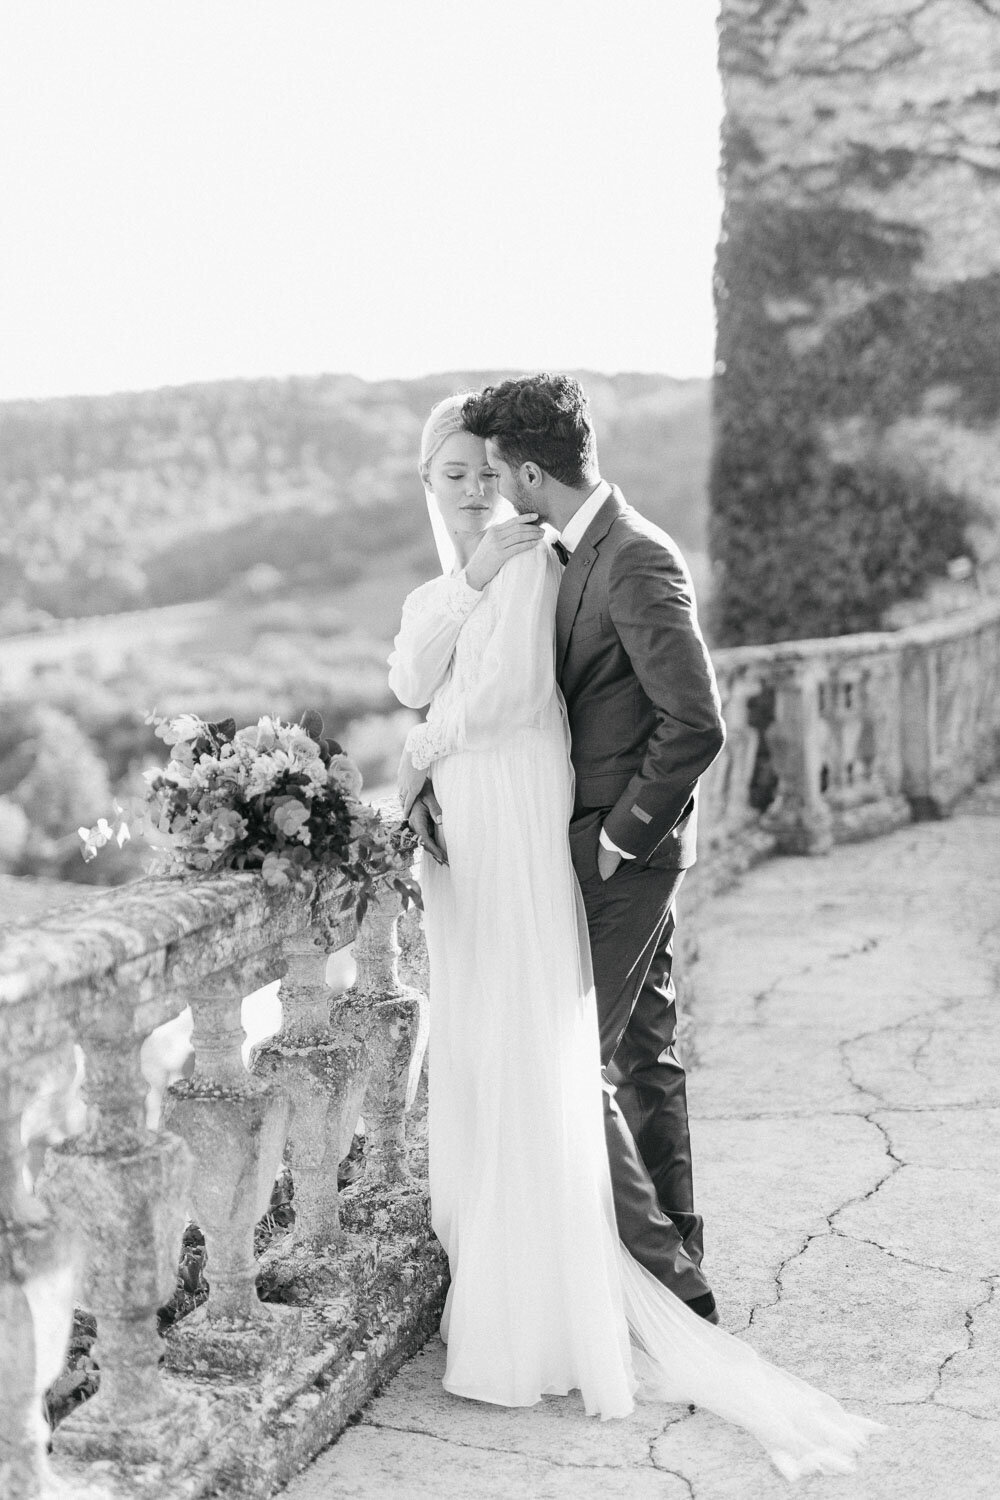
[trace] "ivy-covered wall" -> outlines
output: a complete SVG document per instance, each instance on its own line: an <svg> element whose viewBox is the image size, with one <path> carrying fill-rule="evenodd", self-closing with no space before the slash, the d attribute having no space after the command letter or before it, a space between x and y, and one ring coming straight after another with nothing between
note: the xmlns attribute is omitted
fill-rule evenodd
<svg viewBox="0 0 1000 1500"><path fill-rule="evenodd" d="M716 637L731 644L877 628L901 600L919 598L954 558L978 554L985 574L995 559L1000 508L1000 0L722 0L719 52L726 100L723 148L725 207L716 278L718 335L712 491Z"/></svg>

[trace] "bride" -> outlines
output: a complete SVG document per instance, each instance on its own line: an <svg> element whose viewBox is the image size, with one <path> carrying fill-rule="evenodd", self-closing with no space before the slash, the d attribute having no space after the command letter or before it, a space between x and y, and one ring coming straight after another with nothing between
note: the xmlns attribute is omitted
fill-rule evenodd
<svg viewBox="0 0 1000 1500"><path fill-rule="evenodd" d="M409 734L401 767L401 792L408 803L430 774L442 819L422 876L430 973L432 1027L429 1080L430 1183L433 1227L448 1255L452 1279L440 1331L447 1345L446 1389L459 1396L516 1407L579 1388L588 1413L607 1418L628 1415L635 1398L698 1403L754 1433L786 1478L853 1468L853 1454L880 1425L846 1412L830 1397L764 1361L747 1345L697 1316L627 1253L616 1231L601 1102L599 1042L585 919L567 837L573 798L566 715L554 676L554 620L562 568L540 526L503 500L483 441L462 428L462 396L436 405L422 433L420 468L443 572L408 596L390 664L390 684L403 705L429 710Z"/></svg>

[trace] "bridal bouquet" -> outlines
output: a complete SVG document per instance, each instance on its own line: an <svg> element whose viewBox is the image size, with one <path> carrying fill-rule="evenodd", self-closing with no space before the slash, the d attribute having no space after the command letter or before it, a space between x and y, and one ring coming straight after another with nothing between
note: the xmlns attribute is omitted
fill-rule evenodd
<svg viewBox="0 0 1000 1500"><path fill-rule="evenodd" d="M342 910L354 906L361 921L378 882L388 884L402 896L404 906L419 901L419 889L407 871L414 841L405 825L386 825L377 809L360 802L361 776L357 766L336 742L322 738L322 717L309 710L296 725L268 715L237 731L234 719L212 724L190 713L167 719L151 714L146 720L172 750L168 765L145 772L146 794L132 819L155 850L154 867L160 873L211 873L224 869L259 870L268 886L312 889L320 870L334 870L345 887ZM127 810L117 803L113 820L101 819L91 828L79 828L85 860L93 859L101 847L113 840L120 846L131 836Z"/></svg>

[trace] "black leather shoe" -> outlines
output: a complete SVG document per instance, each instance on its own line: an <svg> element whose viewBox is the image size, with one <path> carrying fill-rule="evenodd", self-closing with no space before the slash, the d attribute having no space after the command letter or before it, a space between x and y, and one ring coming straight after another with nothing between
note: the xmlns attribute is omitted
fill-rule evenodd
<svg viewBox="0 0 1000 1500"><path fill-rule="evenodd" d="M713 1293L709 1292L696 1298L689 1300L686 1305L700 1317L715 1325L719 1324L719 1318Z"/></svg>

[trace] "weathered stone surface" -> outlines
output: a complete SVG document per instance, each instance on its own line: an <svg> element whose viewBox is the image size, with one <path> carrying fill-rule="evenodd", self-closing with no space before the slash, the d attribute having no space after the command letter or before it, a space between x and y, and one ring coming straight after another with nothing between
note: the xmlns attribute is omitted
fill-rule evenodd
<svg viewBox="0 0 1000 1500"><path fill-rule="evenodd" d="M367 1165L369 1181L403 1188L410 1182L404 1119L416 1096L429 1034L429 1010L426 994L401 982L399 972L400 945L397 939L399 900L393 893L372 903L354 946L358 969L356 983L339 1004L335 1017L350 1033L357 1030L356 1014L359 1008L364 1012L369 1044L370 1061L363 1107L369 1134Z"/></svg>
<svg viewBox="0 0 1000 1500"><path fill-rule="evenodd" d="M938 1367L957 1349L966 1347L965 1310L980 1300L983 1290L975 1274L957 1275L887 1253L875 1246L835 1233L825 1232L806 1240L781 1269L768 1302L755 1309L749 1339L762 1355L837 1395L857 1402L873 1398L899 1402L927 1400L936 1388Z"/></svg>
<svg viewBox="0 0 1000 1500"><path fill-rule="evenodd" d="M197 1493L193 1480L209 1459L216 1436L212 1416L212 1399L205 1393L182 1388L166 1376L161 1380L158 1407L131 1424L120 1421L115 1407L99 1405L96 1397L79 1407L57 1427L52 1443L58 1461L57 1477L64 1482L79 1479L103 1498L109 1480L112 1495L128 1487L136 1494L175 1493Z"/></svg>
<svg viewBox="0 0 1000 1500"><path fill-rule="evenodd" d="M919 1162L924 1168L941 1169L957 1175L969 1170L979 1174L1000 1175L1000 1109L967 1107L958 1114L953 1110L939 1111L879 1110L872 1117L885 1131L891 1143L894 1156L904 1162ZM992 1191L997 1191L999 1185L994 1182Z"/></svg>
<svg viewBox="0 0 1000 1500"><path fill-rule="evenodd" d="M691 1100L699 1193L708 1218L709 1269L728 1325L773 1357L867 1408L888 1394L906 1412L948 1405L995 1426L995 1399L988 1388L996 1265L984 1209L997 1179L993 1146L1000 1110L978 1107L979 1085L963 1037L983 1056L995 1028L995 985L1000 946L990 924L1000 886L995 797L980 793L951 823L914 825L877 844L835 848L824 861L778 861L755 870L741 891L698 898L701 957L693 1005ZM434 1329L445 1284L444 1259L429 1238L426 1196L410 1182L426 1145L420 1117L402 1131L402 1102L419 1079L421 1004L399 985L391 948L366 967L363 953L344 1016L371 1006L373 1038L385 1046L386 1072L376 1087L387 1118L376 1130L375 1171L344 1193L342 1243L309 1250L279 1236L245 1282L260 1274L263 1324L288 1313L301 1318L301 1335L259 1348L213 1355L225 1381L157 1376L160 1404L119 1439L113 1460L81 1468L57 1438L57 1467L79 1494L87 1481L104 1496L194 1497L205 1489L263 1498L335 1435L405 1353ZM473 1469L493 1472L478 1455L499 1448L496 1470L551 1493L602 1494L695 1482L662 1446L698 1430L703 1417L652 1407L613 1427L584 1420L575 1401L545 1401L536 1413L500 1413L445 1398L428 1363L426 1388L410 1387L374 1436L389 1455L405 1403L425 1404L429 1414L399 1439L441 1448L458 1487L471 1449ZM139 986L129 1025L115 1020L127 992L113 988L87 1022L91 1154L128 1166L174 1138L149 1134L138 1058L152 990ZM250 965L209 1010L200 1043L203 1091L222 1109L253 1105L258 1091L244 1070L239 995L272 971L270 957ZM755 1495L768 1493L770 1469L754 1445L714 1423L711 1442L730 1446ZM63 1425L77 1452L112 1451L96 1400ZM933 1260L942 1201L968 1234L949 1260ZM134 1287L147 1308L159 1276L149 1255ZM261 1192L281 1133L249 1163ZM378 1466L372 1494L384 1493L392 1455ZM260 930L244 934L243 958L259 952ZM172 1419L185 1435L161 1454ZM192 1345L199 1343L202 1314L186 1327ZM928 1086L942 1095L943 1107L927 1109ZM363 1443L363 1425L349 1433L352 1454ZM930 871L934 921L925 920ZM221 1135L242 1133L240 1112ZM321 1015L325 993L304 998Z"/></svg>
<svg viewBox="0 0 1000 1500"><path fill-rule="evenodd" d="M403 1114L420 1072L419 1048L426 1031L422 997L398 984L390 929L396 912L375 908L354 1000L373 1042L359 1085L369 1095L371 1168L352 1202L352 1220L369 1233L360 1250L337 1252L334 1275L322 1239L309 1267L273 1247L266 1268L269 1294L291 1305L269 1307L257 1298L253 1227L268 1202L287 1134L288 1102L274 1085L248 1075L243 1058L242 999L281 969L280 944L312 921L321 923L326 942L346 943L355 933L322 903L266 893L258 877L225 877L206 882L146 882L5 931L0 964L0 1329L7 1358L15 1358L18 1380L5 1378L0 1451L4 1492L28 1500L39 1494L193 1497L218 1484L224 1492L263 1497L338 1431L367 1395L434 1326L444 1291L444 1262L428 1231L426 1200L407 1165ZM34 1171L44 1143L86 1123L86 1133L51 1152L41 1186L85 1229L89 1255L81 1292L98 1319L99 1392L62 1421L55 1436L57 1475L46 1465L40 1395L58 1374L68 1330L72 1241L67 1230L21 1185L21 1115L34 1110ZM176 1014L190 994L195 1012L196 1077L178 1086L167 1112L184 1121L192 1142L147 1129L148 1083L139 1064L148 1030ZM155 1311L173 1294L185 1207L193 1202L206 1232L211 1304L172 1329L170 1358L194 1379L161 1373ZM56 1120L54 1088L76 1089L70 1041L83 1041L87 1112L76 1122ZM302 1042L304 1018L289 1004L291 1028ZM422 1163L426 1143L417 1127L414 1161ZM405 1186L394 1213L389 1184ZM354 1087L350 1067L336 1086ZM189 1191L192 1150L197 1174Z"/></svg>
<svg viewBox="0 0 1000 1500"><path fill-rule="evenodd" d="M722 0L719 55L726 106L722 154L726 202L717 281L719 375L716 388L715 535L721 621L728 640L762 640L863 628L908 617L896 601L916 596L975 540L983 575L1000 581L1000 377L993 336L1000 307L1000 137L995 126L1000 92L1000 14L989 0L871 0L862 7L835 0ZM963 591L945 579L933 590L937 606L953 607ZM989 520L972 524L965 497L978 501Z"/></svg>
<svg viewBox="0 0 1000 1500"><path fill-rule="evenodd" d="M195 1500L212 1493L248 1500L265 1500L337 1435L368 1398L431 1333L441 1313L446 1275L443 1257L422 1238L389 1235L378 1248L366 1243L322 1255L292 1256L282 1294L308 1311L306 1334L295 1360L286 1369L233 1371L225 1381L191 1380L174 1374L163 1377L167 1394L180 1405L174 1430L165 1430L157 1460L132 1466L127 1442L120 1462L84 1463L62 1455L57 1473L67 1487L66 1500L158 1500Z"/></svg>
<svg viewBox="0 0 1000 1500"><path fill-rule="evenodd" d="M1000 1423L982 1423L964 1413L951 1413L932 1406L882 1406L877 1399L851 1405L888 1425L889 1430L872 1441L854 1475L802 1480L791 1493L840 1500L940 1500L946 1495L959 1500L993 1500L1000 1457ZM789 1486L774 1470L757 1462L751 1440L707 1413L700 1412L669 1427L653 1449L657 1461L684 1475L696 1500L788 1500Z"/></svg>
<svg viewBox="0 0 1000 1500"><path fill-rule="evenodd" d="M8 1056L28 1055L48 1045L65 1030L92 1030L99 1027L111 1000L120 996L134 1012L134 1029L141 1037L177 1014L177 989L309 925L311 907L296 893L270 891L256 874L232 874L201 881L184 878L138 881L133 885L91 897L33 921L4 927L0 949L0 1052Z"/></svg>
<svg viewBox="0 0 1000 1500"><path fill-rule="evenodd" d="M1000 1046L994 1028L987 1025L962 1026L961 1008L938 1019L928 1012L907 1025L875 1032L851 1042L844 1050L858 1087L877 1092L881 1102L934 1109L951 1104L976 1103L989 1106L1000 1103Z"/></svg>
<svg viewBox="0 0 1000 1500"><path fill-rule="evenodd" d="M727 1119L705 1119L697 1090L689 1095L698 1203L706 1219L706 1268L723 1312L723 1325L734 1332L747 1326L754 1309L773 1300L780 1269L799 1252L807 1236L826 1233L829 1219L844 1203L863 1198L882 1181L893 1164L887 1159L884 1138L876 1126L860 1115L796 1112L793 1127L787 1115L765 1118L750 1118L735 1111ZM780 1194L770 1190L771 1183L781 1183ZM742 1203L744 1212L733 1212Z"/></svg>
<svg viewBox="0 0 1000 1500"><path fill-rule="evenodd" d="M786 1114L803 1110L855 1111L860 1103L874 1108L882 1100L876 1095L860 1094L841 1067L835 1046L825 1050L816 1044L807 1051L797 1046L799 1028L792 1026L767 1028L751 1022L715 1025L699 1021L695 1033L698 1069L688 1092L699 1114L705 1117Z"/></svg>
<svg viewBox="0 0 1000 1500"><path fill-rule="evenodd" d="M993 1497L1000 1453L1000 1424L996 1410L996 1258L990 1236L977 1231L996 1196L1000 1111L962 1107L877 1106L852 1083L842 1043L853 1040L852 1068L866 1058L866 1033L940 1011L947 1026L963 1006L981 1019L988 1004L996 1027L996 945L993 935L1000 867L996 798L982 794L948 823L915 825L870 845L835 848L826 860L778 860L751 871L740 887L713 898L703 891L698 910L700 954L690 1010L696 1063L689 1088L697 1200L706 1217L707 1265L724 1321L763 1354L890 1426L864 1451L854 1475L802 1481L796 1493L880 1500ZM439 1385L444 1350L433 1340L330 1452L289 1486L290 1500L341 1494L374 1500L386 1494L550 1493L543 1485L568 1483L537 1464L543 1454L580 1463L567 1492L582 1500L645 1492L651 1470L636 1452L645 1439L659 1490L712 1500L777 1500L789 1491L754 1440L707 1413L643 1406L625 1423L590 1424L573 1398L506 1413L449 1398ZM865 1078L875 1094L896 1099L905 1073L879 1071L887 1059L877 1048ZM864 993L864 1015L850 1009L842 1034L824 1013L855 993ZM950 1052L940 1062L955 1095L963 1093L963 1061ZM846 1094L816 1096L815 1079L826 1072L845 1081ZM927 1258L936 1232L950 1259ZM775 1079L782 1109L771 1108Z"/></svg>
<svg viewBox="0 0 1000 1500"><path fill-rule="evenodd" d="M546 1460L556 1456L561 1463L574 1466L639 1468L648 1461L649 1443L662 1431L663 1410L652 1406L638 1406L628 1419L606 1423L586 1416L579 1395L544 1398L535 1408L512 1409L456 1398L442 1388L446 1350L439 1338L432 1338L363 1414L362 1423L382 1430L403 1433L416 1429L424 1435L463 1448L484 1447L495 1453L518 1453L527 1458Z"/></svg>
<svg viewBox="0 0 1000 1500"><path fill-rule="evenodd" d="M728 732L727 746L702 781L701 793L702 848L711 864L707 881L715 890L776 847L786 852L822 854L834 844L867 839L905 824L911 816L940 816L995 767L1000 748L1000 602L982 603L945 619L901 630L726 649L714 656Z"/></svg>
<svg viewBox="0 0 1000 1500"><path fill-rule="evenodd" d="M159 1369L161 1350L156 1330L156 1310L173 1292L192 1162L187 1147L176 1135L151 1133L145 1126L146 1084L140 1069L141 1034L134 1027L138 996L114 990L101 1013L80 1029L85 1063L86 1130L82 1136L64 1141L48 1152L37 1193L69 1218L86 1250L80 1282L81 1299L97 1319L96 1360L100 1368L97 1394L61 1422L53 1446L84 1459L145 1462L158 1458L164 1432L177 1420L192 1434L189 1454L200 1450L192 1402L178 1406L167 1393Z"/></svg>
<svg viewBox="0 0 1000 1500"><path fill-rule="evenodd" d="M997 1244L998 1179L995 1167L991 1172L949 1167L931 1168L913 1165L900 1169L871 1197L843 1208L836 1219L837 1227L846 1234L875 1243L894 1255L966 1276L1000 1273L1000 1248Z"/></svg>
<svg viewBox="0 0 1000 1500"><path fill-rule="evenodd" d="M289 1098L279 1087L248 1074L242 1061L242 998L283 967L279 955L265 949L202 979L189 995L194 1015L195 1077L173 1085L165 1103L164 1122L187 1140L195 1165L190 1192L193 1215L205 1236L211 1294L205 1319L218 1327L213 1332L246 1330L257 1321L263 1325L248 1344L247 1357L258 1363L274 1332L257 1299L253 1231L268 1204L284 1151L290 1108ZM193 1336L190 1331L179 1341L178 1354L186 1361ZM226 1348L226 1340L211 1346L219 1352ZM274 1353L286 1343L279 1334Z"/></svg>
<svg viewBox="0 0 1000 1500"><path fill-rule="evenodd" d="M292 1104L288 1152L295 1185L295 1238L318 1246L335 1242L340 1236L340 1210L337 1180L339 1163L346 1157L362 1106L367 1080L368 1049L364 1035L348 1039L318 1041L308 1046L290 1045L280 1033L255 1051L252 1065L257 1076L279 1079Z"/></svg>
<svg viewBox="0 0 1000 1500"><path fill-rule="evenodd" d="M538 1500L577 1500L584 1495L602 1496L612 1500L691 1500L686 1481L649 1461L647 1440L644 1461L622 1464L606 1453L594 1463L582 1463L553 1446L544 1456L492 1445L489 1411L480 1411L472 1441L450 1434L428 1436L421 1428L384 1426L376 1421L349 1431L332 1451L289 1485L288 1494L296 1500L325 1500L331 1496L369 1500L374 1496L406 1496L408 1500L467 1500L472 1495L506 1500L518 1495Z"/></svg>
<svg viewBox="0 0 1000 1500"><path fill-rule="evenodd" d="M33 1223L15 1220L0 1209L0 1390L0 1493L12 1500L31 1500L52 1488L53 1480L46 1453L47 1434L42 1397L61 1369L71 1321L74 1272L71 1243L57 1223L39 1218Z"/></svg>
<svg viewBox="0 0 1000 1500"><path fill-rule="evenodd" d="M355 944L356 970L354 984L334 998L326 983L326 961L313 936L293 940L289 952L290 972L282 987L284 1016L279 1033L255 1050L252 1066L256 1076L281 1082L292 1108L288 1153L295 1183L295 1240L319 1246L338 1240L341 1232L337 1165L347 1156L359 1117L363 1112L366 1132L363 1195L367 1201L378 1188L404 1189L391 1198L395 1206L412 1199L405 1117L415 1097L427 1042L428 1014L425 996L399 979L397 931L399 903L395 894L373 902Z"/></svg>
<svg viewBox="0 0 1000 1500"><path fill-rule="evenodd" d="M0 1416L0 1492L17 1500L30 1500L52 1479L45 1451L47 1434L43 1413L43 1394L59 1374L70 1329L79 1246L67 1222L27 1192L23 1172L26 1155L22 1140L25 1109L36 1088L50 1078L59 1058L42 1053L18 1070L0 1071Z"/></svg>
<svg viewBox="0 0 1000 1500"><path fill-rule="evenodd" d="M965 1311L967 1347L960 1347L939 1369L939 1386L934 1396L935 1404L990 1421L1000 1427L1000 1381L997 1377L997 1351L1000 1346L1000 1299L997 1295L999 1276L993 1275L983 1280L980 1298Z"/></svg>

